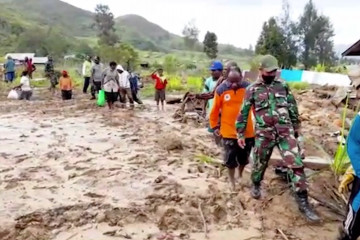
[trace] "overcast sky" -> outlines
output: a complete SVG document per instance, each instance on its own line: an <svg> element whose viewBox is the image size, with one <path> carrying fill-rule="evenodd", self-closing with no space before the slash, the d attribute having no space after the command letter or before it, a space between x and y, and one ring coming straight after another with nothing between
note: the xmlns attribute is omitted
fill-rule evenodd
<svg viewBox="0 0 360 240"><path fill-rule="evenodd" d="M247 48L250 44L254 46L261 31L262 25L269 17L281 14L282 0L175 0L106 0L62 0L68 3L87 10L93 11L96 5L100 3L109 5L115 16L130 14L138 14L159 25L170 32L180 35L185 24L191 19L195 19L196 24L201 31L200 36L201 41L204 35L208 30L216 33L220 43L229 43L239 47L243 47ZM334 27L336 35L334 39L335 44L351 44L360 39L360 28L356 25L360 17L360 0L313 0L320 12L330 17ZM291 7L291 17L295 20L299 18L304 6L308 0L289 0Z"/></svg>

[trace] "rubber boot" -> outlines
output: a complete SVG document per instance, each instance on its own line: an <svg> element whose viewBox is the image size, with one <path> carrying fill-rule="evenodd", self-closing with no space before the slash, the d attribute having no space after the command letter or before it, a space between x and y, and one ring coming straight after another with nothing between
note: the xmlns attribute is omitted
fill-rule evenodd
<svg viewBox="0 0 360 240"><path fill-rule="evenodd" d="M255 199L257 200L261 198L261 190L260 183L253 183L253 185L251 191L251 196Z"/></svg>
<svg viewBox="0 0 360 240"><path fill-rule="evenodd" d="M304 192L297 192L296 195L296 200L298 204L299 208L300 211L304 214L308 221L313 222L320 222L320 218L319 217L315 212L310 205L308 201L308 196L307 191L302 191Z"/></svg>

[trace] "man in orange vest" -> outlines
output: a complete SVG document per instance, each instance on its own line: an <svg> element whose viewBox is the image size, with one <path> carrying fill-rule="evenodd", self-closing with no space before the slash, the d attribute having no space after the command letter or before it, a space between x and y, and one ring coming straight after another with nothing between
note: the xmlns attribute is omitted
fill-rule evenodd
<svg viewBox="0 0 360 240"><path fill-rule="evenodd" d="M237 133L235 125L236 120L246 94L246 89L249 84L248 82L242 80L241 70L237 66L230 71L230 72L226 81L223 82L215 91L214 105L210 114L210 127L214 130L215 134L223 138L224 153L224 164L228 169L230 182L232 190L235 190L235 173L237 168L241 179L245 167L249 162L249 156L254 143L255 133L251 114L249 115L249 119L245 134L246 138L246 146L243 150L237 143ZM219 114L221 110L221 116L220 127L219 124Z"/></svg>

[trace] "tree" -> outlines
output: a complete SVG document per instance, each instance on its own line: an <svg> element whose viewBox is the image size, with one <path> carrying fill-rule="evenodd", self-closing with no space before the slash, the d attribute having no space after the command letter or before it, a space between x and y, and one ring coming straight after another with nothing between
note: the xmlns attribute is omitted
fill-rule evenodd
<svg viewBox="0 0 360 240"><path fill-rule="evenodd" d="M283 58L283 67L286 68L291 68L292 66L296 66L297 62L297 54L298 50L295 33L296 29L295 23L292 22L290 18L290 6L287 0L283 0L282 10L282 14L277 20L281 29L284 40L283 45L282 60Z"/></svg>
<svg viewBox="0 0 360 240"><path fill-rule="evenodd" d="M176 70L178 65L178 61L176 57L172 55L167 55L164 60L164 62L163 66L165 71L169 73L174 73Z"/></svg>
<svg viewBox="0 0 360 240"><path fill-rule="evenodd" d="M129 69L127 70L133 69L137 65L139 58L138 53L132 46L132 45L124 43L120 43L122 44L117 44L114 46L105 45L101 45L98 50L98 54L101 58L103 60L106 62L115 61L118 63L123 64L123 67Z"/></svg>
<svg viewBox="0 0 360 240"><path fill-rule="evenodd" d="M334 35L334 31L331 23L329 18L323 15L319 15L317 10L312 0L309 0L304 9L304 13L300 18L299 22L297 26L297 33L299 36L300 43L299 46L302 53L300 57L306 69L310 68L317 65L318 63L328 65L332 65L335 59L335 54L333 48L333 43L332 39Z"/></svg>
<svg viewBox="0 0 360 240"><path fill-rule="evenodd" d="M17 50L21 52L33 52L39 56L44 56L51 55L56 58L62 57L70 50L74 49L75 46L59 32L50 29L46 30L39 28L32 28L34 29L29 29L22 34L21 35L18 40Z"/></svg>
<svg viewBox="0 0 360 240"><path fill-rule="evenodd" d="M118 37L115 32L115 26L114 15L110 12L110 8L106 5L98 4L95 9L95 25L97 29L98 33L99 40L99 44L106 44L112 46L114 46L118 41Z"/></svg>
<svg viewBox="0 0 360 240"><path fill-rule="evenodd" d="M263 24L263 28L260 36L257 42L255 49L256 54L261 55L271 54L277 58L281 66L285 65L284 53L286 50L284 47L285 37L284 37L281 29L278 25L275 18L273 17Z"/></svg>
<svg viewBox="0 0 360 240"><path fill-rule="evenodd" d="M205 36L203 43L204 49L204 51L206 54L210 59L214 59L217 57L218 49L217 37L215 33L211 32L208 31Z"/></svg>
<svg viewBox="0 0 360 240"><path fill-rule="evenodd" d="M182 32L184 39L185 46L190 49L193 50L198 40L198 36L200 32L198 28L196 27L195 22L196 21L192 20L190 22L186 24Z"/></svg>

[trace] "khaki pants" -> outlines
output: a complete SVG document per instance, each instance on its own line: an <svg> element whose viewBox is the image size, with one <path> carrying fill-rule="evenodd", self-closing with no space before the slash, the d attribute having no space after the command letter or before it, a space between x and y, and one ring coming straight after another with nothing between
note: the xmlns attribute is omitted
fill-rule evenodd
<svg viewBox="0 0 360 240"><path fill-rule="evenodd" d="M125 99L128 98L131 106L135 105L134 104L134 100L132 94L132 92L130 88L120 88L120 102L124 105L126 105L127 100Z"/></svg>

